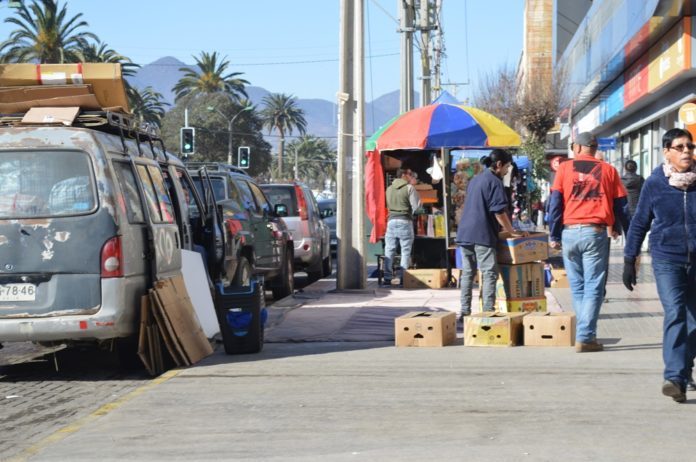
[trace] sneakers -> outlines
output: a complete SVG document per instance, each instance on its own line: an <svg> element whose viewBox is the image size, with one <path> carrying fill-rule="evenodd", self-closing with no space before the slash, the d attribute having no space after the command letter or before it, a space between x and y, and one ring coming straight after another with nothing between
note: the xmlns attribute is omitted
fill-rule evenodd
<svg viewBox="0 0 696 462"><path fill-rule="evenodd" d="M460 312L457 318L457 320L459 323L463 323L465 317L470 316L471 312L469 311L467 312Z"/></svg>
<svg viewBox="0 0 696 462"><path fill-rule="evenodd" d="M604 351L604 346L600 343L594 340L586 343L580 342L576 342L576 353L595 352Z"/></svg>
<svg viewBox="0 0 696 462"><path fill-rule="evenodd" d="M686 395L684 387L683 387L677 383L670 380L665 380L662 387L662 391L663 395L671 397L675 402L682 403L686 401Z"/></svg>

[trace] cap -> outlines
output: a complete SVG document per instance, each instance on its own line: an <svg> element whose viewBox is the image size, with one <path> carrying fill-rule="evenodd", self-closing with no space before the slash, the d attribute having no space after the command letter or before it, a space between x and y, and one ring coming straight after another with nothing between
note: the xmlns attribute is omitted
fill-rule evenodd
<svg viewBox="0 0 696 462"><path fill-rule="evenodd" d="M574 143L580 145L580 146L597 147L598 145L596 137L589 132L582 132L575 137Z"/></svg>

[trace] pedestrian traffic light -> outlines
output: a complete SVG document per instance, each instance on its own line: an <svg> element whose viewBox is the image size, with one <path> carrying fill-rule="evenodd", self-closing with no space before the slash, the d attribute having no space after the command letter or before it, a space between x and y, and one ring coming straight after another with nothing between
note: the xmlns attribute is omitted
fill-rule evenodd
<svg viewBox="0 0 696 462"><path fill-rule="evenodd" d="M244 169L249 168L250 164L250 148L243 146L238 148L238 167Z"/></svg>
<svg viewBox="0 0 696 462"><path fill-rule="evenodd" d="M182 127L180 130L180 139L181 143L180 148L180 152L184 155L193 154L195 150L195 128L191 127Z"/></svg>

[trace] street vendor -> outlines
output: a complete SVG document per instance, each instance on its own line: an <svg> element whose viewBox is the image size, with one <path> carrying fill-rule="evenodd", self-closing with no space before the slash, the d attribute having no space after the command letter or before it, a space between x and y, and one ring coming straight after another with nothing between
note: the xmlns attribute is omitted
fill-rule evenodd
<svg viewBox="0 0 696 462"><path fill-rule="evenodd" d="M415 238L413 223L413 214L421 206L419 196L414 186L417 181L417 174L410 169L402 167L396 170L396 177L386 191L386 203L388 211L388 220L385 238L385 253L383 274L384 286L390 287L393 283L400 284L403 279L403 274L399 275L399 280L393 280L393 260L396 254L397 243L401 249L400 265L403 271L409 269L412 246Z"/></svg>
<svg viewBox="0 0 696 462"><path fill-rule="evenodd" d="M477 266L481 273L480 285L483 303L483 311L495 311L495 288L498 272L496 249L500 230L516 235L527 235L526 231L519 233L514 231L507 212L509 204L502 179L511 167L512 157L508 151L494 148L489 155L481 158L481 162L486 168L482 173L474 177L469 183L463 213L458 225L456 241L460 247L462 258L460 320L471 314L472 288Z"/></svg>

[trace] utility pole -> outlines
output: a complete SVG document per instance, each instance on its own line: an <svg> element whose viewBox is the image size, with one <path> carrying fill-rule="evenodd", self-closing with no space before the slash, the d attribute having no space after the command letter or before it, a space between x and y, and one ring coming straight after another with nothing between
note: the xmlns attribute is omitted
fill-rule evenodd
<svg viewBox="0 0 696 462"><path fill-rule="evenodd" d="M413 32L415 31L414 22L414 0L396 0L399 2L398 7L400 14L400 27L399 31L401 34L401 76L400 99L400 113L406 112L414 108L413 59Z"/></svg>
<svg viewBox="0 0 696 462"><path fill-rule="evenodd" d="M430 17L430 0L420 0L420 6L419 11L420 13L419 24L421 43L420 50L421 48L421 107L429 104L432 100L431 90L430 43L430 32L432 28Z"/></svg>
<svg viewBox="0 0 696 462"><path fill-rule="evenodd" d="M434 17L437 18L436 24L438 25L433 49L434 63L433 69L432 100L436 99L441 94L441 64L443 48L443 33L442 28L438 26L442 24L442 0L435 0L435 8Z"/></svg>
<svg viewBox="0 0 696 462"><path fill-rule="evenodd" d="M364 219L364 164L363 160L364 104L364 72L363 68L364 56L364 17L363 0L341 0L339 76L338 110L337 171L337 206L338 212L337 227L338 249L337 290L364 289L366 285L365 240Z"/></svg>

